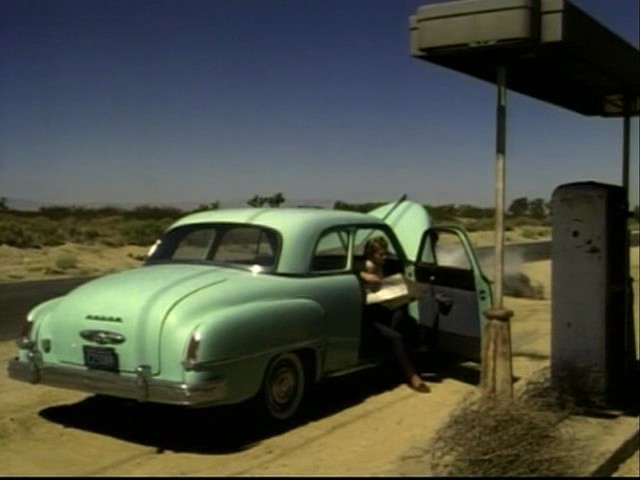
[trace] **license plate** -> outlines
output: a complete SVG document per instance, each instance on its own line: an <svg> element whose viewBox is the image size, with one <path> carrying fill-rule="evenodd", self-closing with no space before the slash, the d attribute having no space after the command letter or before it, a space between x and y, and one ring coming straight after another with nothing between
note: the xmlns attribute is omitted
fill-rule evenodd
<svg viewBox="0 0 640 480"><path fill-rule="evenodd" d="M118 356L113 348L103 347L83 346L85 364L88 368L95 369L113 371L118 371Z"/></svg>

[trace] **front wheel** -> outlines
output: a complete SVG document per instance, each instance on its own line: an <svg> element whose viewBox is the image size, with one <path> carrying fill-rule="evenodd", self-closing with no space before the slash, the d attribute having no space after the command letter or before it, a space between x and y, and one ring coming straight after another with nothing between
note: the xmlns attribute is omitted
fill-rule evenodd
<svg viewBox="0 0 640 480"><path fill-rule="evenodd" d="M297 412L301 404L305 390L305 372L300 358L295 353L286 353L278 356L273 359L267 368L265 375L262 389L264 405L269 415L275 419L282 421L292 418Z"/></svg>

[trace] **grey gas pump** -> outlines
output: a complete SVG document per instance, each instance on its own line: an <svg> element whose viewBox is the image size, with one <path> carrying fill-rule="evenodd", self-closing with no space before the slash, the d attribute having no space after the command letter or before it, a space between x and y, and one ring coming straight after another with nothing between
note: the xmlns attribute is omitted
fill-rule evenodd
<svg viewBox="0 0 640 480"><path fill-rule="evenodd" d="M552 194L552 279L551 372L553 384L562 391L578 399L601 405L617 399L624 389L625 377L628 367L628 355L635 357L635 342L633 338L633 319L627 304L630 300L628 264L629 254L627 239L627 196L623 187L593 182L580 182L558 186Z"/></svg>

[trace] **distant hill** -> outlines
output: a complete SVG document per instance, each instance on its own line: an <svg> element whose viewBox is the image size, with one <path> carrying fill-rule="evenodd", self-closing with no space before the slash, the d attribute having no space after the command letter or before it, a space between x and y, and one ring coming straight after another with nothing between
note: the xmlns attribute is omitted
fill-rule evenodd
<svg viewBox="0 0 640 480"><path fill-rule="evenodd" d="M6 205L9 209L13 210L30 211L35 211L46 205L36 201L30 200L11 198L6 198Z"/></svg>
<svg viewBox="0 0 640 480"><path fill-rule="evenodd" d="M84 203L80 202L76 203L44 202L35 200L7 197L6 202L7 207L12 210L25 211L36 211L44 207L58 206L62 207L81 206L89 209L107 207L112 207L124 210L129 210L141 206L160 206L177 208L186 212L194 210L204 204L208 204L216 200L206 201L186 201L169 203L151 202L130 203L116 202L94 202ZM336 199L287 199L282 207L293 207L306 206L315 207L332 208L335 203ZM229 199L225 200L218 200L221 208L230 208L247 207L247 199Z"/></svg>

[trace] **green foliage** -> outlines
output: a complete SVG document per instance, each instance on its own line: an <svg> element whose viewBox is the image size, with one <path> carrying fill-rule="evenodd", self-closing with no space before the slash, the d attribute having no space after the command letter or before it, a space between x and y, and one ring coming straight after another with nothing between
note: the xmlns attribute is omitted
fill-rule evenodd
<svg viewBox="0 0 640 480"><path fill-rule="evenodd" d="M466 204L445 204L443 205L425 205L425 207L429 212L433 220L438 223L447 222L457 222L462 218L476 220L480 220L493 219L496 211L492 208L488 208L478 207Z"/></svg>
<svg viewBox="0 0 640 480"><path fill-rule="evenodd" d="M424 206L430 214L434 222L440 223L447 222L456 222L458 217L456 205L452 204L446 204L437 206L426 205Z"/></svg>
<svg viewBox="0 0 640 480"><path fill-rule="evenodd" d="M181 210L176 208L170 207L139 206L138 206L132 210L125 211L122 215L124 219L147 220L163 220L168 218L174 220L186 214Z"/></svg>
<svg viewBox="0 0 640 480"><path fill-rule="evenodd" d="M0 243L19 248L36 248L44 246L51 246L63 244L65 240L63 233L55 222L44 218L39 218L18 221L10 216L5 217L0 217Z"/></svg>
<svg viewBox="0 0 640 480"><path fill-rule="evenodd" d="M546 219L538 219L526 216L518 216L518 217L505 218L505 228L512 229L516 227L529 226L548 226L550 222Z"/></svg>
<svg viewBox="0 0 640 480"><path fill-rule="evenodd" d="M541 198L537 198L530 201L528 207L528 213L532 218L541 219L546 218L548 214L546 206L545 200Z"/></svg>
<svg viewBox="0 0 640 480"><path fill-rule="evenodd" d="M465 223L465 228L468 232L483 231L487 231L495 229L495 221L492 217L491 219L483 219L475 220L466 224Z"/></svg>
<svg viewBox="0 0 640 480"><path fill-rule="evenodd" d="M525 197L515 198L507 210L512 216L523 216L528 214L529 208L529 200Z"/></svg>
<svg viewBox="0 0 640 480"><path fill-rule="evenodd" d="M256 208L263 207L266 205L270 207L276 208L286 201L286 200L282 193L279 192L271 196L261 196L256 194L256 195L246 202L248 205Z"/></svg>
<svg viewBox="0 0 640 480"><path fill-rule="evenodd" d="M218 210L220 207L220 201L216 201L208 204L200 204L192 213L203 211L212 210Z"/></svg>
<svg viewBox="0 0 640 480"><path fill-rule="evenodd" d="M389 202L372 202L357 204L350 204L346 202L336 201L334 205L333 209L338 210L351 211L364 213L368 212L385 204Z"/></svg>
<svg viewBox="0 0 640 480"><path fill-rule="evenodd" d="M495 209L491 208L482 208L470 205L463 204L457 206L457 216L461 217L479 219L493 218L495 214Z"/></svg>
<svg viewBox="0 0 640 480"><path fill-rule="evenodd" d="M534 219L541 220L547 219L551 213L551 205L542 198L538 198L530 200L526 197L520 197L513 200L507 210L508 214L515 217L522 217L527 216Z"/></svg>
<svg viewBox="0 0 640 480"><path fill-rule="evenodd" d="M101 244L109 246L121 246L126 244L149 245L174 221L187 213L172 207L142 205L130 210L111 207L90 208L79 206L56 206L44 207L37 211L16 211L8 209L5 198L0 198L0 243L20 248L35 248L69 243L88 244ZM423 205L429 212L434 223L454 222L463 224L469 232L493 230L495 221L493 208L485 208L464 204L445 204L441 205ZM523 210L526 203L526 214L506 216L505 229L510 230L518 226L545 226L549 224L548 215L549 205L541 199L528 200L524 196L516 204L515 211ZM337 210L368 212L389 202L383 201L356 203L336 201L333 208ZM287 201L281 191L271 196L256 195L246 203L256 207L266 206L278 207ZM220 202L216 201L208 204L201 204L193 212L220 209ZM637 205L633 211L636 224L639 214Z"/></svg>
<svg viewBox="0 0 640 480"><path fill-rule="evenodd" d="M160 236L167 227L169 222L166 220L148 220L131 220L122 224L119 228L122 244L127 244L143 246L147 246L153 244L156 239Z"/></svg>

